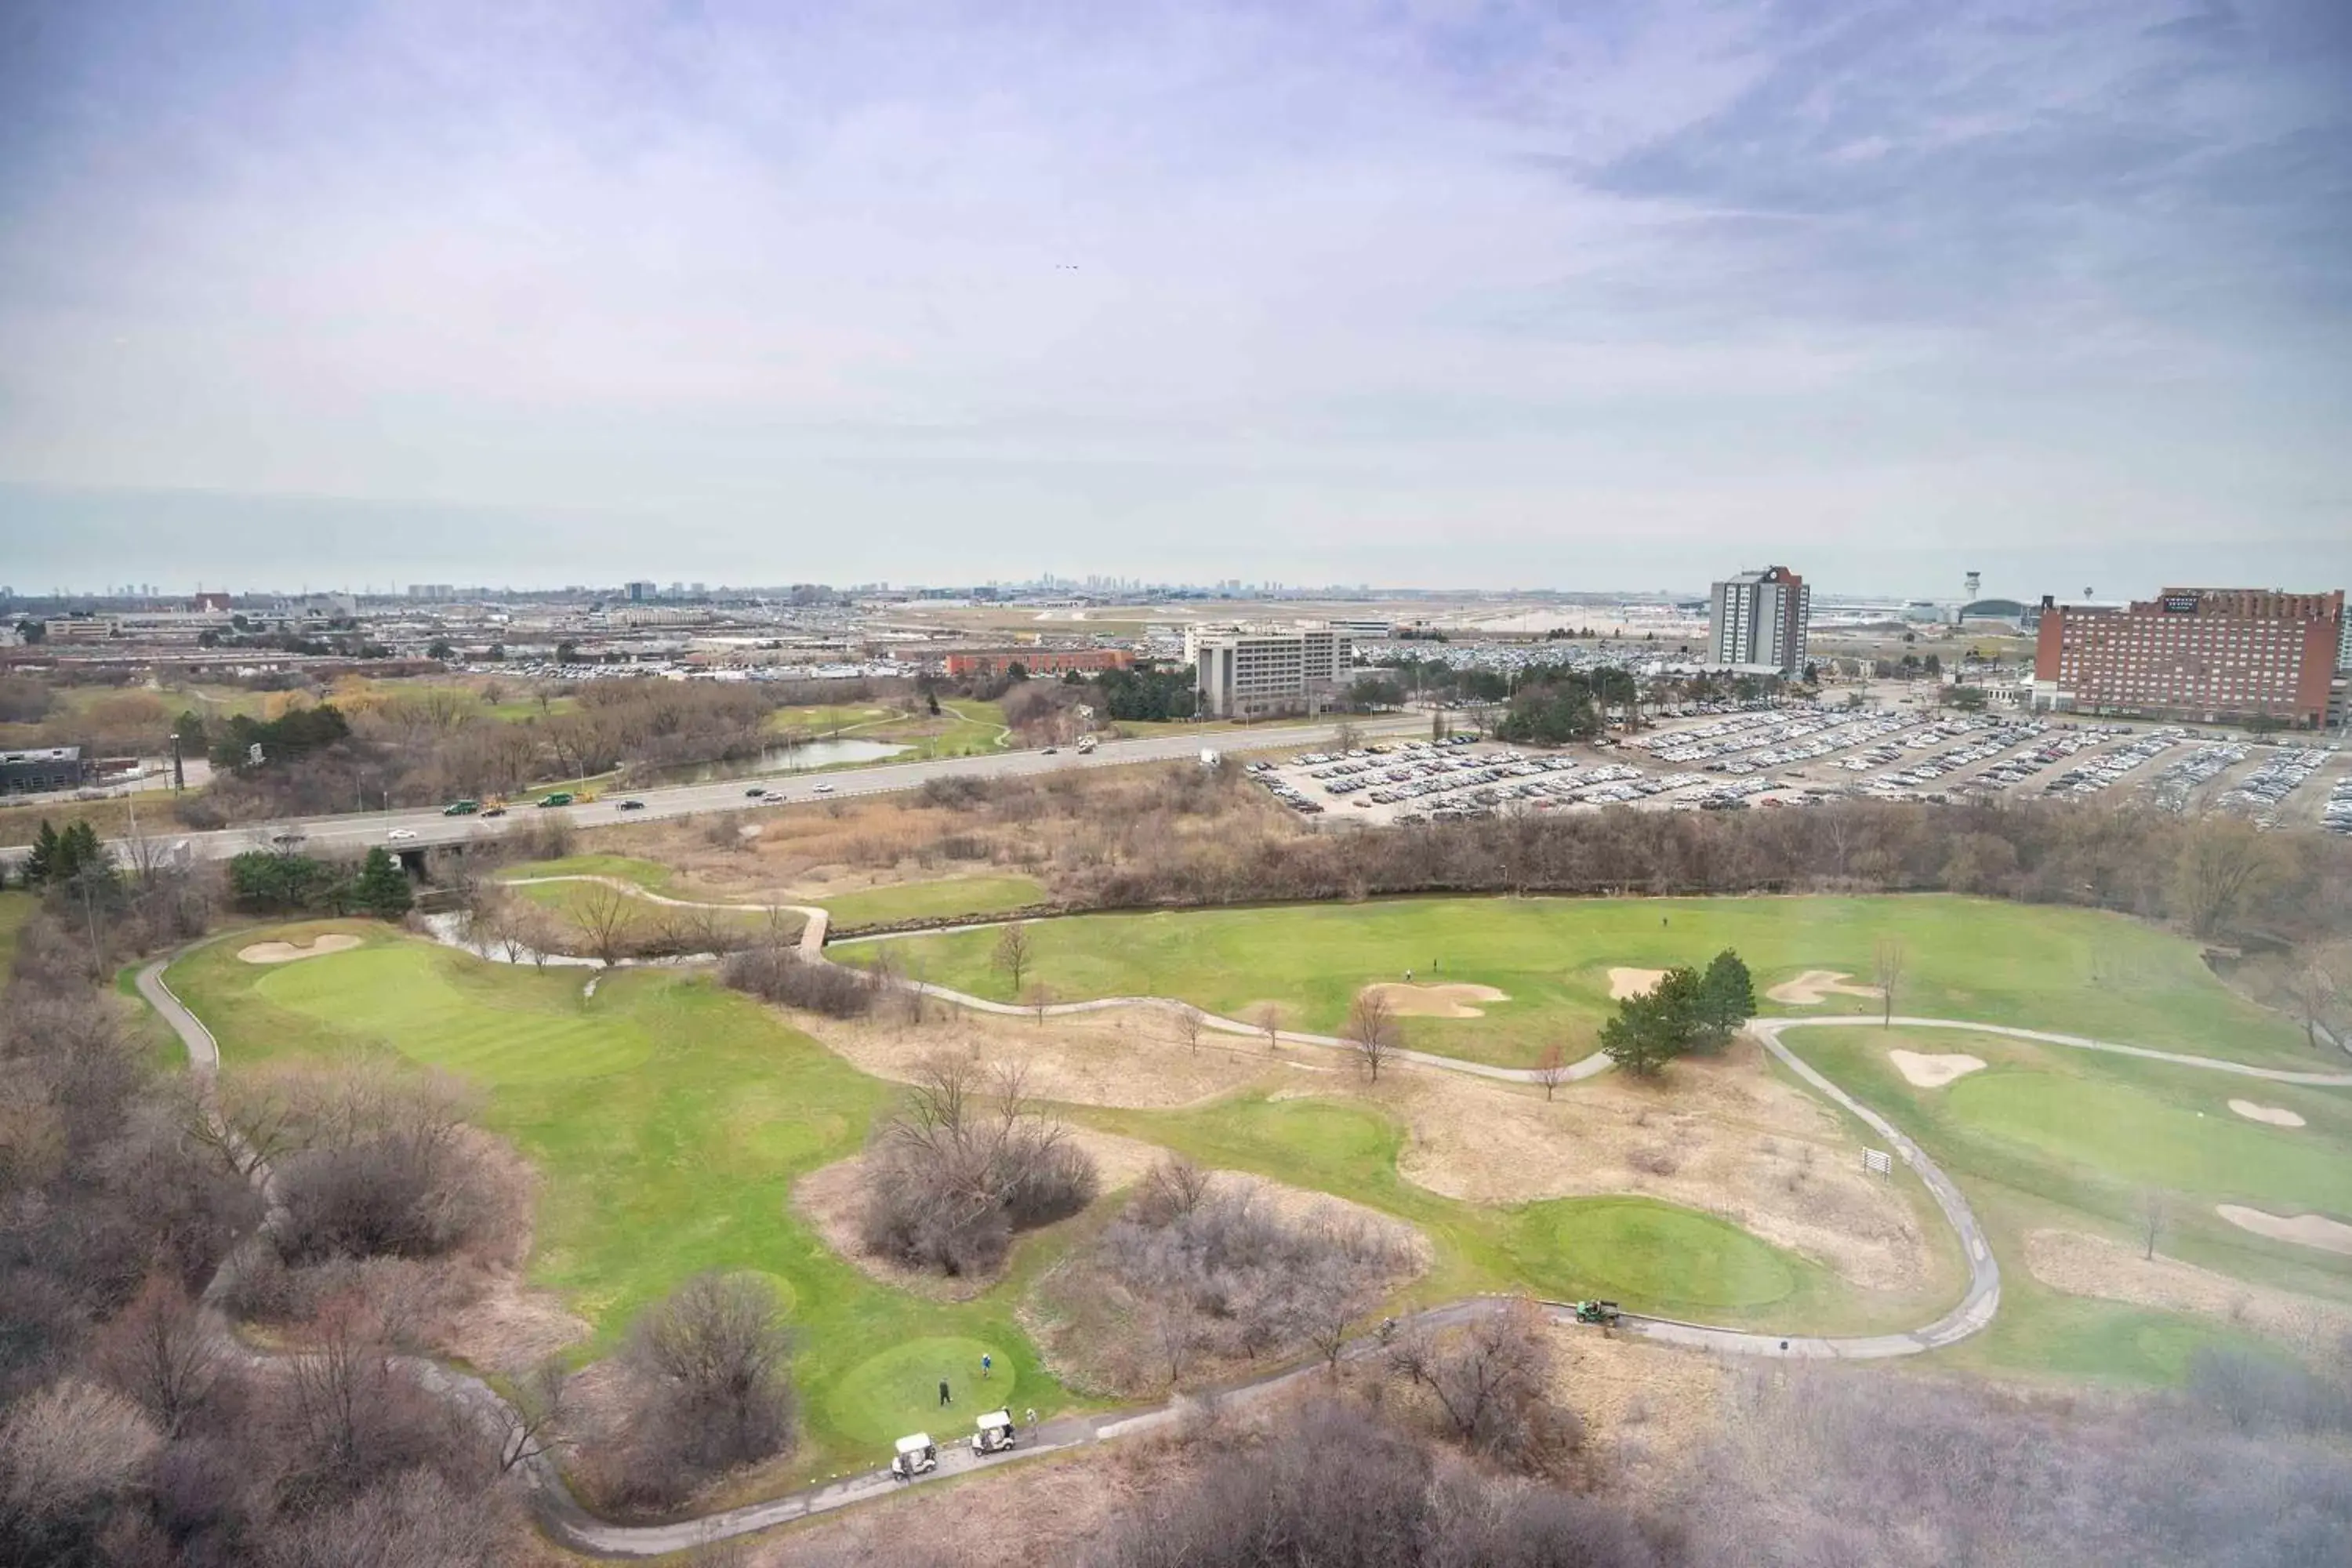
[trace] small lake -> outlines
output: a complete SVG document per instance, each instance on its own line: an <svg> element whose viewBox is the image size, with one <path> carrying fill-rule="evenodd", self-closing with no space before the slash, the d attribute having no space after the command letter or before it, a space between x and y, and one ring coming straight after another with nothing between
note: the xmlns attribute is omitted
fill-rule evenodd
<svg viewBox="0 0 2352 1568"><path fill-rule="evenodd" d="M627 781L629 787L695 784L883 761L915 750L909 745L851 738L818 739L795 745L770 747L754 755L728 761L682 764L632 771Z"/></svg>

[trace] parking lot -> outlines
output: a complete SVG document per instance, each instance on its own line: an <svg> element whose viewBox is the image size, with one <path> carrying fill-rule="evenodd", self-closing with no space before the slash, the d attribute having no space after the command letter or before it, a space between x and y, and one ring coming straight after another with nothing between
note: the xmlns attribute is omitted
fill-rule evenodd
<svg viewBox="0 0 2352 1568"><path fill-rule="evenodd" d="M1618 805L1651 809L1714 810L1800 807L1848 797L1945 802L1965 798L2132 799L2179 812L2228 809L2272 827L2337 753L2324 746L2210 738L2179 727L2079 722L2060 718L1809 706L1695 713L1633 736L1554 750L1514 746L1471 736L1399 742L1250 763L1250 773L1285 804L1308 819L1368 823L1455 821L1504 813L1593 809ZM2334 830L2352 832L2352 787L2339 786L2321 815Z"/></svg>

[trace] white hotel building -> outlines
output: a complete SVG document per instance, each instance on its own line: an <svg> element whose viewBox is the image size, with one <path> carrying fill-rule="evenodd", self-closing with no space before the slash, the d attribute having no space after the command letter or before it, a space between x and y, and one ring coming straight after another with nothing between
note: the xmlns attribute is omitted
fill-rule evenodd
<svg viewBox="0 0 2352 1568"><path fill-rule="evenodd" d="M1332 696L1347 676L1351 647L1347 634L1326 624L1287 626L1198 626L1187 628L1185 655L1194 668L1200 715L1217 718L1249 718L1276 713L1309 710Z"/></svg>

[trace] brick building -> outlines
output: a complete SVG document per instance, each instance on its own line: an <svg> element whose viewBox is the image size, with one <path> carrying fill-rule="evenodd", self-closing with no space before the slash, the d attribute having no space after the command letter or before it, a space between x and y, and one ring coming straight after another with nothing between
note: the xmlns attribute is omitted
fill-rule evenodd
<svg viewBox="0 0 2352 1568"><path fill-rule="evenodd" d="M1106 670L1131 668L1135 657L1129 650L1118 648L1055 648L1024 647L1013 648L963 651L946 655L945 671L951 678L990 678L1000 675L1016 663L1031 677L1056 676L1074 671L1089 674Z"/></svg>
<svg viewBox="0 0 2352 1568"><path fill-rule="evenodd" d="M2338 669L2347 651L2344 593L2292 594L2269 590L2168 588L2153 600L2116 605L2060 605L2044 597L2035 661L2035 706L2096 713L2140 714L2195 721L2240 722L2264 718L2311 729L2327 723L2343 699Z"/></svg>

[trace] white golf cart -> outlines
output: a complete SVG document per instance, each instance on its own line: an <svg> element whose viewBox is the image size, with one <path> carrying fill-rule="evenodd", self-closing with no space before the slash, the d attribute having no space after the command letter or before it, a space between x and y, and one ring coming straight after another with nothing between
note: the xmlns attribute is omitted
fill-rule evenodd
<svg viewBox="0 0 2352 1568"><path fill-rule="evenodd" d="M976 1432L971 1440L973 1453L978 1457L1012 1450L1015 1445L1016 1430L1008 1410L1001 1410L979 1416Z"/></svg>
<svg viewBox="0 0 2352 1568"><path fill-rule="evenodd" d="M910 1480L917 1476L936 1469L938 1461L937 1447L928 1435L919 1433L897 1440L896 1455L890 1466L890 1473L896 1480Z"/></svg>

